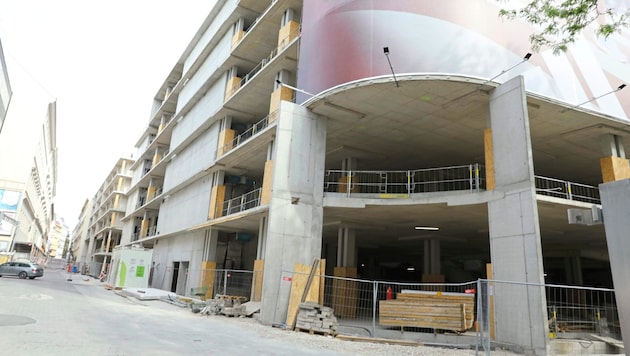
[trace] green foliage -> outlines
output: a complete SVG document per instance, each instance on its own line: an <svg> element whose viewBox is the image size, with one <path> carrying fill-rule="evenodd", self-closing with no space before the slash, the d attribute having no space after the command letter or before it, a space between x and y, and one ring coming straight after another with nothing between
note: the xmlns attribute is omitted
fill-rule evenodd
<svg viewBox="0 0 630 356"><path fill-rule="evenodd" d="M530 35L530 40L533 50L538 51L543 47L551 47L554 54L566 51L568 47L585 28L592 24L596 25L595 33L599 36L606 38L618 31L623 27L629 27L629 13L617 13L612 9L603 7L603 2L599 4L598 0L532 0L521 9L515 10L500 9L499 13L500 17L512 20L516 18L521 18L540 30Z"/></svg>

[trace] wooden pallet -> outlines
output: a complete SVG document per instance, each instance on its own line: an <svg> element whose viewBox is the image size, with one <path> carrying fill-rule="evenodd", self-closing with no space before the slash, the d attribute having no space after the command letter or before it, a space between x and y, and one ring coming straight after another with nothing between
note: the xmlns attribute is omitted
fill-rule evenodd
<svg viewBox="0 0 630 356"><path fill-rule="evenodd" d="M337 333L331 330L329 331L321 330L309 329L305 329L297 327L296 326L295 330L301 332L307 332L311 335L318 335L329 336L333 336L333 337L337 335Z"/></svg>

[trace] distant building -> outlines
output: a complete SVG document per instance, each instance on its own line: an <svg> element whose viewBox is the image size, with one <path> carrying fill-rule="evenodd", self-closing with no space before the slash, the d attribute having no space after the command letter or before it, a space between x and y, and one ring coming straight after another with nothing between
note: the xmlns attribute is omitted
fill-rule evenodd
<svg viewBox="0 0 630 356"><path fill-rule="evenodd" d="M64 251L64 247L68 247L70 242L69 239L69 231L68 227L65 223L64 219L60 217L56 217L51 226L49 239L48 243L49 247L48 253L48 257L53 258L59 258L66 259L67 251Z"/></svg>
<svg viewBox="0 0 630 356"><path fill-rule="evenodd" d="M102 272L109 272L113 249L121 243L123 225L121 220L124 216L127 205L127 194L131 181L131 168L134 163L133 159L126 157L120 157L96 193L91 201L91 210L88 214L85 205L82 211L82 217L87 220L87 232L83 235L83 242L77 242L83 245L84 250L77 256L87 267L91 275L97 276ZM86 267L82 267L82 271L85 271Z"/></svg>
<svg viewBox="0 0 630 356"><path fill-rule="evenodd" d="M0 250L16 259L27 259L40 263L44 263L48 254L49 237L54 216L54 200L56 193L57 171L56 122L56 101L48 105L45 117L38 126L37 130L22 130L16 129L11 132L4 130L0 137L7 135L20 135L16 137L36 136L36 147L26 147L18 146L6 147L7 141L0 139L0 197L2 201L0 208L6 215L16 220L16 224L5 221L0 226ZM37 121L35 117L23 121Z"/></svg>
<svg viewBox="0 0 630 356"><path fill-rule="evenodd" d="M89 252L90 242L91 240L88 231L90 219L92 212L92 207L93 199L86 199L82 208L77 222L72 232L71 252L73 261L75 264L79 266L81 272L85 272L87 271L91 256Z"/></svg>
<svg viewBox="0 0 630 356"><path fill-rule="evenodd" d="M3 126L11 99L12 95L12 92L5 60L1 40L0 43L0 133L2 130Z"/></svg>

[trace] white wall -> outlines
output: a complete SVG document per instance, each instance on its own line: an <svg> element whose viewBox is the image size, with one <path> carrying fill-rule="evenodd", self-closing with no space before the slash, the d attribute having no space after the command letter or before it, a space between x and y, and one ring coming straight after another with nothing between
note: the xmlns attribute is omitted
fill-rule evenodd
<svg viewBox="0 0 630 356"><path fill-rule="evenodd" d="M152 280L152 287L168 290L171 284L173 262L189 262L189 271L187 283L187 290L193 287L197 287L199 282L202 258L203 254L204 230L186 233L172 238L158 240L153 249L154 274Z"/></svg>
<svg viewBox="0 0 630 356"><path fill-rule="evenodd" d="M173 129L170 146L171 151L175 150L187 137L215 114L222 105L224 100L225 82L226 73L223 73L221 77L212 85L206 93L199 101L176 125Z"/></svg>
<svg viewBox="0 0 630 356"><path fill-rule="evenodd" d="M207 221L208 210L211 187L211 180L209 175L208 175L169 196L162 205L160 210L157 230L162 235L181 230Z"/></svg>
<svg viewBox="0 0 630 356"><path fill-rule="evenodd" d="M226 3L221 9L211 24L201 37L185 60L183 73L185 73L192 65L215 34L235 9L237 1L233 0ZM229 33L231 39L231 27L228 33Z"/></svg>
<svg viewBox="0 0 630 356"><path fill-rule="evenodd" d="M224 37L220 40L207 57L204 59L202 64L189 80L178 96L177 109L178 113L184 105L185 105L207 80L212 74L216 72L225 61L229 55L231 50L231 41L232 35L226 33ZM220 82L225 86L225 81Z"/></svg>
<svg viewBox="0 0 630 356"><path fill-rule="evenodd" d="M164 180L164 192L167 192L174 187L180 184L189 178L205 169L215 160L219 130L219 125L216 123L206 131L170 161L166 169Z"/></svg>

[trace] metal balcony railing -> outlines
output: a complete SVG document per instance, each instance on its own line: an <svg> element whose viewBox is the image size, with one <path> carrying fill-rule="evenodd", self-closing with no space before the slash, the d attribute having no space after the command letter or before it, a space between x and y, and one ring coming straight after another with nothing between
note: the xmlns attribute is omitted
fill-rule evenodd
<svg viewBox="0 0 630 356"><path fill-rule="evenodd" d="M325 171L324 192L343 192L349 196L354 193L366 193L390 195L407 195L415 193L421 193L462 190L477 191L485 188L485 182L484 171L479 164L446 167L401 171L353 171L333 170Z"/></svg>
<svg viewBox="0 0 630 356"><path fill-rule="evenodd" d="M242 77L240 81L231 87L226 90L229 94L226 99L232 96L241 88L245 85L263 68L288 46L289 43L299 37L301 29L299 26L298 28L292 31L284 38L280 41L281 45L275 48L271 51L269 55L262 59L255 67Z"/></svg>
<svg viewBox="0 0 630 356"><path fill-rule="evenodd" d="M230 151L234 149L256 135L269 125L270 118L277 113L273 112L265 117L254 125L244 132L240 134L231 141L223 145L223 150L219 152L223 152L223 155Z"/></svg>
<svg viewBox="0 0 630 356"><path fill-rule="evenodd" d="M451 191L479 191L485 189L485 170L483 165L477 163L468 165L413 170L401 171L357 171L329 170L325 172L324 192L335 192L344 193L349 197L354 194L379 194L384 198L391 198L400 195L408 196L409 194ZM535 175L536 194L595 204L600 204L600 197L598 187L567 181Z"/></svg>
<svg viewBox="0 0 630 356"><path fill-rule="evenodd" d="M535 176L536 193L542 195L556 197L575 201L579 201L596 204L601 204L600 197L600 193L598 187L586 185L578 183L540 176Z"/></svg>
<svg viewBox="0 0 630 356"><path fill-rule="evenodd" d="M224 216L236 213L250 209L256 207L260 205L261 188L254 190L235 198L225 201L224 202L222 208L222 216Z"/></svg>

